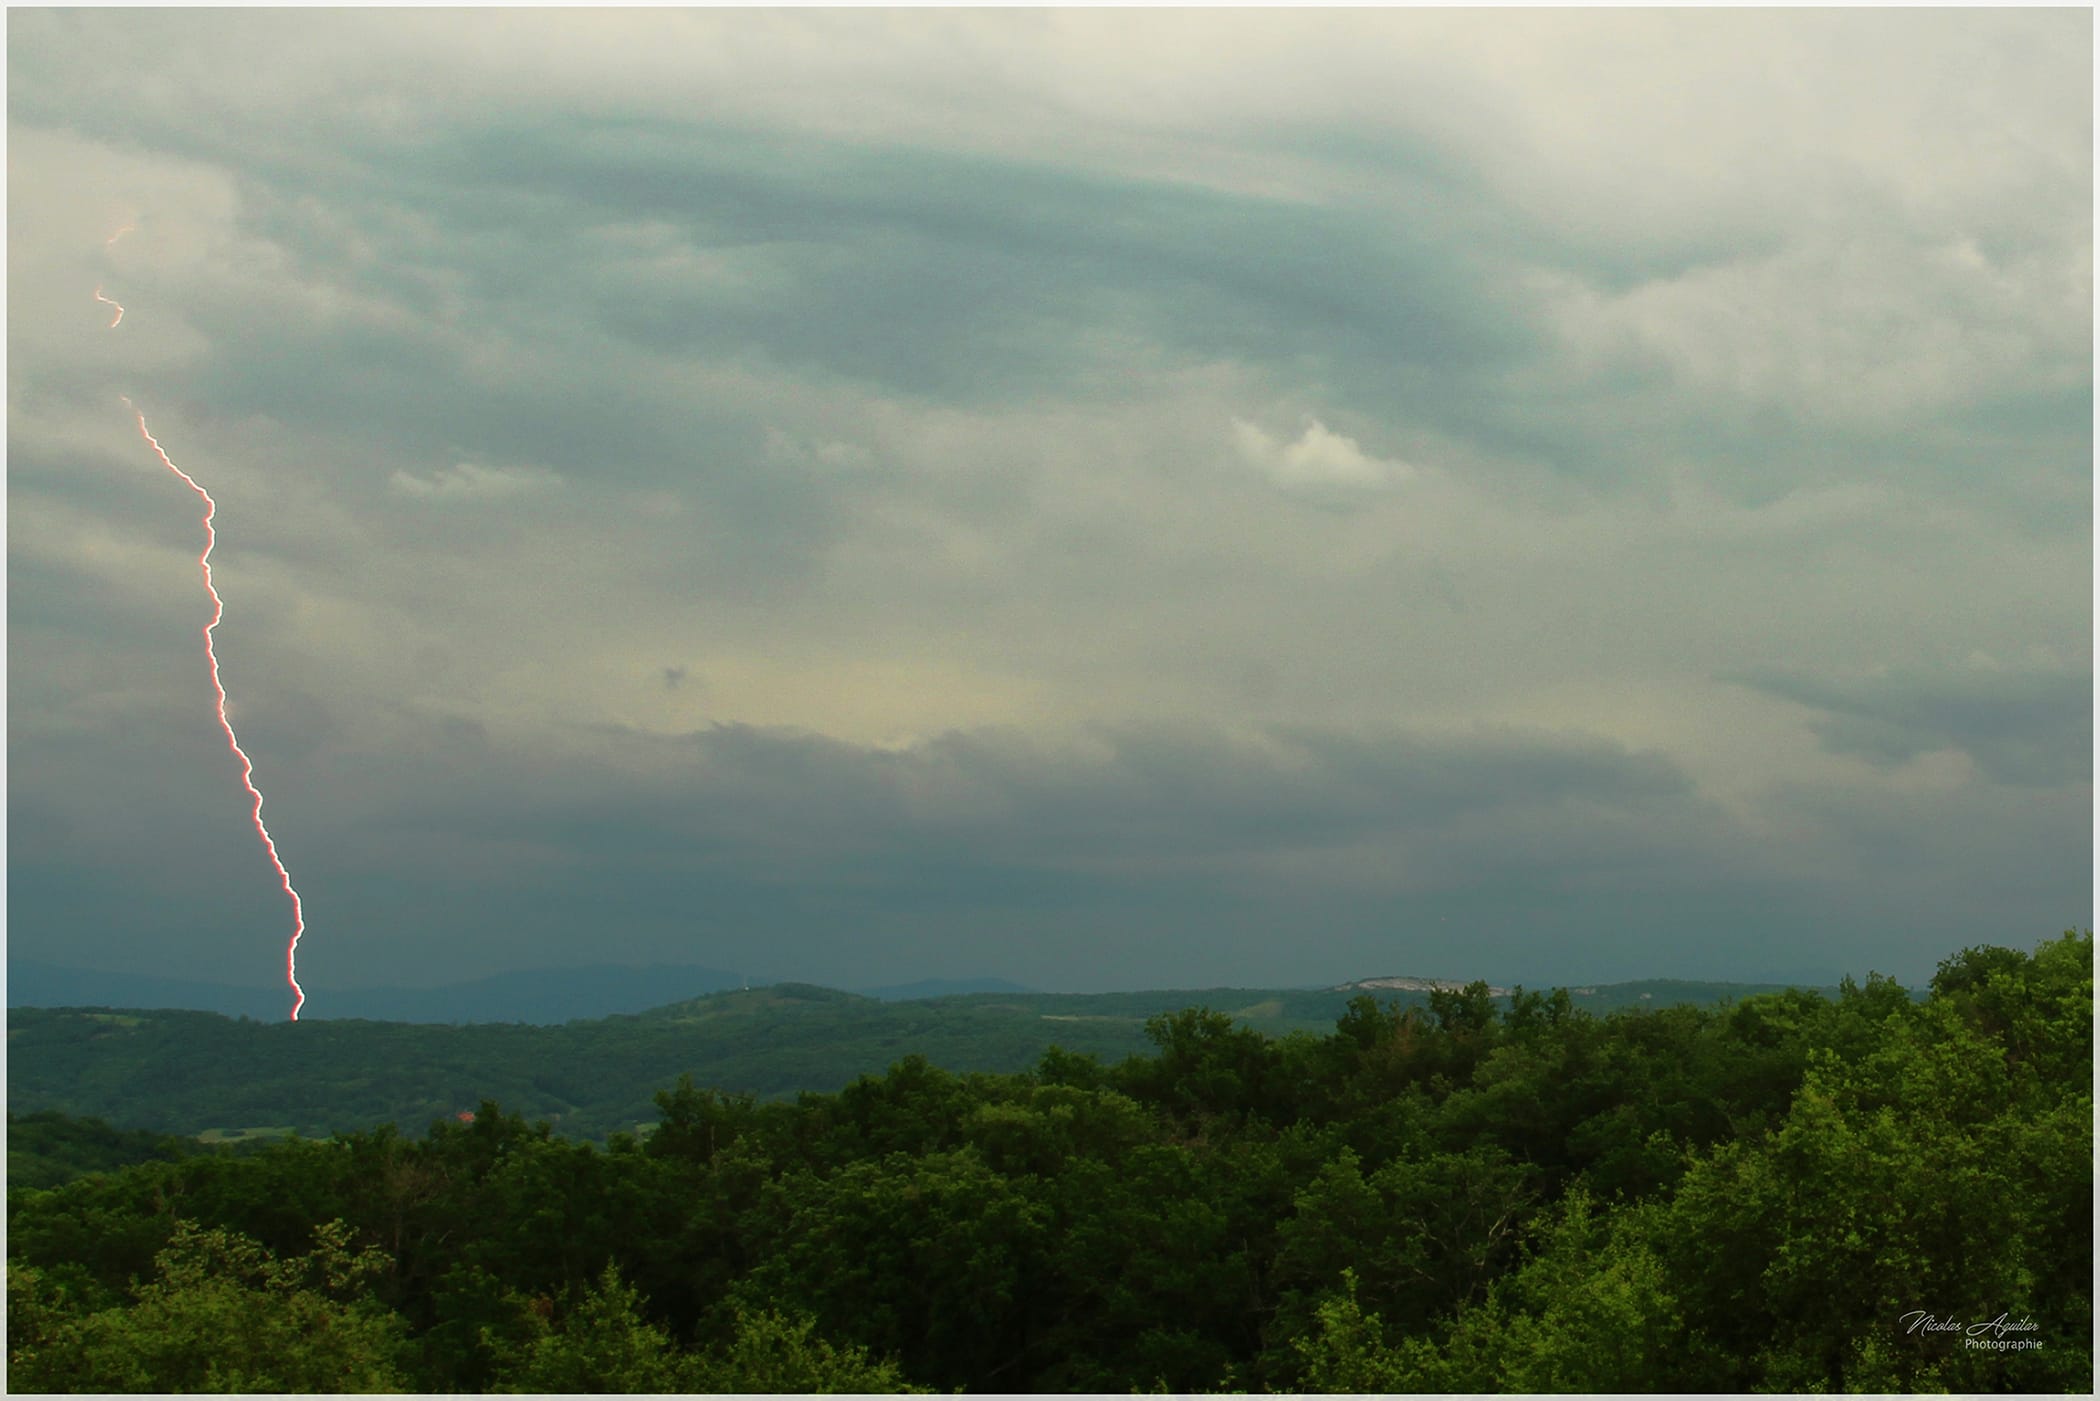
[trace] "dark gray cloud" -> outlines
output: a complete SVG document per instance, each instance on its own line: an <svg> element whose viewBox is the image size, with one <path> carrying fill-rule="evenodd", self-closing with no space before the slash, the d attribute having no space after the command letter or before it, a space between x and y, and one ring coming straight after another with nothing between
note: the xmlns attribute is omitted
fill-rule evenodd
<svg viewBox="0 0 2100 1401"><path fill-rule="evenodd" d="M903 928L947 961L976 957L1053 979L1061 938L1091 927L1131 942L1088 976L1188 980L1187 950L1223 938L1235 969L1257 966L1243 940L1274 960L1285 951L1260 939L1291 929L1319 931L1297 965L1306 978L1344 977L1339 956L1474 966L1488 955L1506 977L1574 977L1582 967L1748 970L1735 939L1755 939L1759 958L1809 959L1834 925L1900 953L1892 924L1912 916L1916 897L1899 884L1816 906L1795 874L1752 849L1746 829L1702 800L1668 761L1577 736L1502 732L1454 737L1301 733L1240 741L1184 729L1099 735L1085 752L1047 750L1011 733L950 734L905 751L876 751L812 735L730 727L678 739L626 736L623 742L658 756L658 782L580 801L547 793L495 815L439 804L423 830L564 853L576 863L554 886L591 892L625 917L705 927L719 955L753 958L743 942L754 920L772 931L766 951L816 967L836 959L879 970L896 954L886 939ZM1915 877L1932 862L1908 824L1836 810L1826 814L1879 869ZM2012 902L2044 908L2066 892L2045 886ZM2063 857L2043 851L2026 868L2046 872Z"/></svg>
<svg viewBox="0 0 2100 1401"><path fill-rule="evenodd" d="M2091 672L1974 666L1942 672L1905 671L1851 680L1838 680L1768 671L1744 673L1734 678L1742 684L1823 712L1813 725L1827 749L1892 766L1944 748L1962 751L1996 782L2022 786L2058 787L2090 780L2093 763L2092 737L2093 691Z"/></svg>
<svg viewBox="0 0 2100 1401"><path fill-rule="evenodd" d="M467 975L489 962L548 963L610 931L636 956L691 956L783 976L879 977L913 966L994 966L1050 986L1337 980L1371 968L1469 970L1537 981L1636 975L1644 970L1743 976L1816 957L1836 928L1878 966L1899 968L1924 916L1915 890L1841 885L1820 893L1704 799L1668 760L1581 736L1495 730L1449 736L1312 732L1234 737L1183 727L1096 734L1081 748L1049 748L1012 732L951 733L901 751L857 746L811 734L730 725L679 737L608 733L604 762L523 766L447 730L396 747L388 772L351 774L326 755L277 765L270 776L295 799L279 805L317 930L307 961L320 985ZM172 851L145 829L104 830L112 849L146 853L131 892L186 909L223 909L228 930L181 936L232 964L255 955L230 929L269 927L267 900L222 901L214 889L254 892L252 843L203 804L190 830L221 828L204 848ZM1911 822L1832 808L1823 815L1879 871L1935 880ZM146 928L60 862L37 863L19 898L139 938ZM171 775L154 806L166 813L211 791L200 775ZM2064 892L2043 887L2011 900L2043 911ZM2045 872L2064 857L2043 850L2027 862ZM355 817L370 791L389 800Z"/></svg>

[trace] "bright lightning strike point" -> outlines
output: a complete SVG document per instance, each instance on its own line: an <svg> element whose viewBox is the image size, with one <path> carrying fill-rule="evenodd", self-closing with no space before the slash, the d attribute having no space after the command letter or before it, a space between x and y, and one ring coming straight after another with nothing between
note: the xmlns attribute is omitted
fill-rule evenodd
<svg viewBox="0 0 2100 1401"><path fill-rule="evenodd" d="M149 430L142 414L127 397L123 402L135 416L139 433L161 462L199 497L203 504L204 549L198 558L203 582L213 608L211 619L203 628L204 645L215 696L215 713L231 752L240 763L242 784L251 799L251 822L279 878L282 889L292 904L294 926L286 951L286 979L295 996L289 1018L296 1022L305 998L296 975L296 952L304 930L302 902L262 817L263 795L252 779L253 763L238 741L227 714L227 696L220 675L213 634L223 615L223 602L215 589L209 560L216 540L213 523L217 504L203 486L173 462Z"/></svg>
<svg viewBox="0 0 2100 1401"><path fill-rule="evenodd" d="M109 324L108 329L115 329L121 322L125 313L124 308L121 304L104 295L103 288L98 285L94 293L94 299L115 309L113 318Z"/></svg>

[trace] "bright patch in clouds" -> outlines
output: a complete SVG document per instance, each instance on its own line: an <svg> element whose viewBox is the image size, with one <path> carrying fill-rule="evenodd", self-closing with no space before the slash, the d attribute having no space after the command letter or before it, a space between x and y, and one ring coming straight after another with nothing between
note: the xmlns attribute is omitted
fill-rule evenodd
<svg viewBox="0 0 2100 1401"><path fill-rule="evenodd" d="M1407 479L1416 473L1411 465L1395 459L1380 459L1366 454L1354 439L1332 431L1315 418L1295 441L1283 442L1249 421L1234 419L1235 440L1244 459L1276 484L1288 488L1342 487L1371 489Z"/></svg>

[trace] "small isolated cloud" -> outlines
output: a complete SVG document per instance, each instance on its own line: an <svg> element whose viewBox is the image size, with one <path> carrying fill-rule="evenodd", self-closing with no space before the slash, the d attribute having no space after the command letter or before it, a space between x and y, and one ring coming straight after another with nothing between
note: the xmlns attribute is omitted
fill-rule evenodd
<svg viewBox="0 0 2100 1401"><path fill-rule="evenodd" d="M391 475L391 485L398 492L419 499L450 501L486 499L545 489L559 484L561 478L551 470L534 467L485 467L470 463L460 463L422 476L398 470Z"/></svg>
<svg viewBox="0 0 2100 1401"><path fill-rule="evenodd" d="M661 674L662 680L666 690L675 691L684 683L688 676L688 668L681 666L662 667Z"/></svg>
<svg viewBox="0 0 2100 1401"><path fill-rule="evenodd" d="M1295 442L1284 442L1246 420L1234 419L1233 426L1238 447L1245 460L1279 486L1290 488L1374 488L1409 478L1415 469L1399 460L1375 458L1365 453L1354 439L1331 431L1317 419L1311 420L1302 435Z"/></svg>

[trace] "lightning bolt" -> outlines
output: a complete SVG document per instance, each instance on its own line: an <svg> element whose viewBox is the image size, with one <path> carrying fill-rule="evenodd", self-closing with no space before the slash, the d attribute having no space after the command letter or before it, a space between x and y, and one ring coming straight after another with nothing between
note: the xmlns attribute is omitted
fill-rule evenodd
<svg viewBox="0 0 2100 1401"><path fill-rule="evenodd" d="M227 714L227 699L215 650L213 633L223 617L223 602L214 585L209 560L217 539L213 525L216 503L203 486L173 462L148 428L143 414L126 398L123 403L134 413L140 435L163 464L199 497L203 504L202 523L206 542L198 560L205 590L212 602L213 613L202 632L215 698L215 714L230 749L241 765L241 782L251 800L251 821L293 908L294 927L286 952L286 977L296 997L289 1017L296 1022L305 997L296 977L296 950L305 930L302 903L262 816L263 795L253 780L253 763L239 742Z"/></svg>
<svg viewBox="0 0 2100 1401"><path fill-rule="evenodd" d="M200 498L205 542L198 561L204 587L212 603L212 615L201 631L215 698L215 714L231 753L239 761L241 782L251 801L250 820L292 906L293 928L286 950L286 980L294 995L289 1019L297 1022L305 997L296 975L296 951L305 931L302 901L262 816L263 794L254 782L252 761L238 740L227 713L228 702L215 649L214 632L224 616L223 601L215 588L210 560L217 539L213 524L217 504L205 488L172 460L149 429L142 412L126 397L122 402L134 415L139 434L162 464ZM109 328L114 329L123 318L123 308L96 288L95 299L117 308ZM107 239L106 248L132 228L127 225Z"/></svg>

